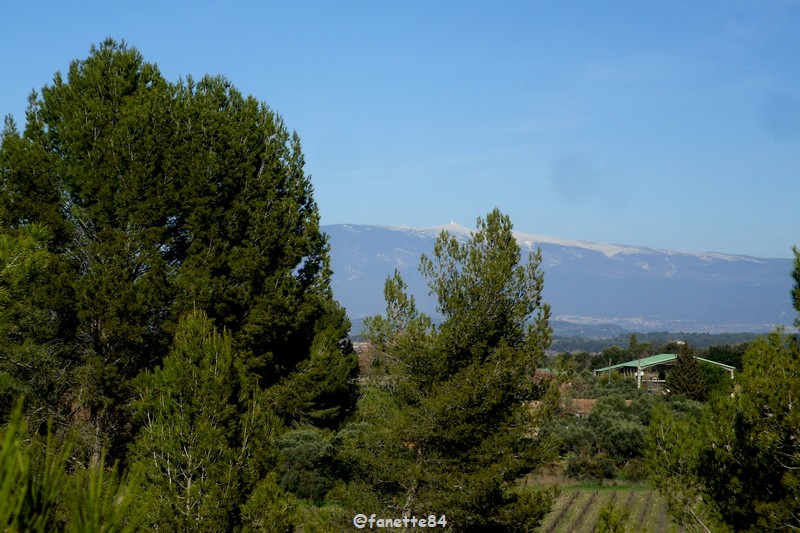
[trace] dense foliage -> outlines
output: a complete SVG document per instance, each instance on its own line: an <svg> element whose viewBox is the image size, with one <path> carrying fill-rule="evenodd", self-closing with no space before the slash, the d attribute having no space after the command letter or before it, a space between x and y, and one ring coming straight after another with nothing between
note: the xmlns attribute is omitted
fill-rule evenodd
<svg viewBox="0 0 800 533"><path fill-rule="evenodd" d="M700 364L695 358L691 347L687 343L683 343L679 348L674 367L667 376L666 383L670 395L682 395L691 400L700 401L705 401L708 397L708 389L702 374Z"/></svg>
<svg viewBox="0 0 800 533"><path fill-rule="evenodd" d="M104 455L88 465L70 465L70 457L75 441L74 434L60 441L49 429L45 435L31 435L22 416L22 402L17 402L6 425L0 433L0 525L7 531L49 532L62 530L79 532L94 531L133 531L141 524L136 505L141 494L138 489L138 479L135 473L120 473L117 465L108 465Z"/></svg>
<svg viewBox="0 0 800 533"><path fill-rule="evenodd" d="M278 457L275 439L292 424L334 430L355 409L357 359L346 337L350 325L331 294L328 250L297 135L288 132L279 116L254 98L241 95L225 78L215 77L169 82L134 49L108 39L30 98L23 132L6 118L0 154L0 416L7 420L17 395L26 395L22 415L31 432L46 434L49 419L58 438L72 435L71 460L78 464L96 464L105 454L129 469L141 469L148 500L146 519L149 527L174 530L228 530L249 523L267 523L261 503L288 499L273 472Z"/></svg>
<svg viewBox="0 0 800 533"><path fill-rule="evenodd" d="M649 443L650 465L656 485L670 500L672 514L692 529L729 529L735 531L760 531L799 528L800 522L798 512L800 497L800 419L795 405L800 394L800 350L797 339L778 329L767 337L753 342L744 355L743 370L731 395L718 395L703 408L702 417L687 417L664 411L656 412L650 426ZM795 285L792 295L794 299L800 288L800 258L794 272ZM795 308L800 314L800 301L793 299Z"/></svg>
<svg viewBox="0 0 800 533"><path fill-rule="evenodd" d="M438 326L417 310L398 273L386 283L387 314L368 320L367 331L375 351L371 379L361 400L359 414L344 432L346 458L355 465L354 482L370 495L375 509L398 515L446 514L455 531L531 531L548 510L549 494L519 491L516 481L547 458L548 446L533 431L547 413L547 402L532 409L531 400L546 400L547 386L534 377L549 341L548 306L541 304L542 277L537 254L523 266L508 217L496 210L478 221L478 230L464 243L444 232L438 237L432 258L423 257L420 264L445 320Z"/></svg>

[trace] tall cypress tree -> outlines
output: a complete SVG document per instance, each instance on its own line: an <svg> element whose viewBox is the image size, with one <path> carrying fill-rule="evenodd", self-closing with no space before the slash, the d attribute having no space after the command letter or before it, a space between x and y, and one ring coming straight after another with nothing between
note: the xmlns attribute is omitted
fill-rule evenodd
<svg viewBox="0 0 800 533"><path fill-rule="evenodd" d="M680 347L676 362L667 377L666 383L671 395L684 395L689 399L697 401L705 401L708 397L708 389L702 375L698 361L694 357L692 348L688 343L684 342Z"/></svg>

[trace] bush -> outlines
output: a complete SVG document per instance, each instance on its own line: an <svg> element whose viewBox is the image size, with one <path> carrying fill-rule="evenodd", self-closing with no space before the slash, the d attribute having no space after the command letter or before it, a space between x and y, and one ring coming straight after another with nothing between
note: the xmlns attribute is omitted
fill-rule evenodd
<svg viewBox="0 0 800 533"><path fill-rule="evenodd" d="M597 443L598 450L604 452L613 457L619 466L629 459L641 456L644 444L646 429L641 419L640 407L634 408L633 403L639 402L642 398L638 399L629 406L625 402L623 397L615 395L600 399L592 412L587 419L591 427Z"/></svg>
<svg viewBox="0 0 800 533"><path fill-rule="evenodd" d="M627 529L626 525L629 517L629 513L625 508L617 507L613 500L607 503L600 509L597 524L595 528L595 532L600 533L624 533Z"/></svg>
<svg viewBox="0 0 800 533"><path fill-rule="evenodd" d="M623 475L629 480L633 482L640 482L644 480L648 477L648 473L644 459L634 458L629 460L628 460L623 468Z"/></svg>
<svg viewBox="0 0 800 533"><path fill-rule="evenodd" d="M616 473L614 461L610 457L603 453L597 454L591 454L583 452L576 454L570 454L567 459L567 466L565 470L565 475L570 478L580 480L596 480L613 479Z"/></svg>
<svg viewBox="0 0 800 533"><path fill-rule="evenodd" d="M287 432L278 440L279 454L277 468L280 487L284 490L292 493L300 498L315 501L321 501L328 490L332 488L335 477L332 471L332 452L330 444L323 437L320 431L312 429L299 429Z"/></svg>

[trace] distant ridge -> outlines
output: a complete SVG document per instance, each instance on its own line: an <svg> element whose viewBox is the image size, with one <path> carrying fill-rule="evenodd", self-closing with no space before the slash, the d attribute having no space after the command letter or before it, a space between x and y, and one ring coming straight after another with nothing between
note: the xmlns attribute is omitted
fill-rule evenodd
<svg viewBox="0 0 800 533"><path fill-rule="evenodd" d="M795 317L789 298L792 263L790 259L771 259L711 252L695 253L655 249L639 246L568 240L522 232L514 232L525 256L539 247L542 251L545 282L544 298L551 305L554 319L572 324L611 325L635 331L736 332L765 332L779 324L790 325ZM421 254L431 254L436 237L442 230L467 239L472 229L451 221L448 225L419 228L346 224L322 226L330 236L334 295L346 308L354 323L367 316L383 312L383 284L396 268L401 272L422 311L436 316L435 305L417 268Z"/></svg>
<svg viewBox="0 0 800 533"><path fill-rule="evenodd" d="M709 259L734 260L742 260L760 262L766 259L743 255L736 255L710 251L702 252L686 252L651 248L643 246L593 242L580 240L570 240L530 233L525 233L518 231L513 231L519 245L527 249L544 244L548 244L585 249L599 252L609 257L622 254L661 253L672 255L683 255ZM456 235L467 237L475 230L452 221L447 225L418 228L398 226L387 226L379 225L371 226L392 230L423 234L435 237L443 230ZM356 227L352 225L341 225L349 227Z"/></svg>

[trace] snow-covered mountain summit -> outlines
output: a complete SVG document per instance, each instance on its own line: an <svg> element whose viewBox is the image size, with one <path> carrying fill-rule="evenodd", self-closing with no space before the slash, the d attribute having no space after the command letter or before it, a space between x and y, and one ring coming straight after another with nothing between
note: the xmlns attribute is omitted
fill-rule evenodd
<svg viewBox="0 0 800 533"><path fill-rule="evenodd" d="M794 313L789 300L791 263L790 259L768 259L711 252L695 253L660 250L639 246L568 240L516 231L515 236L524 251L542 250L542 267L545 273L545 298L551 305L555 319L582 323L610 323L641 331L767 331L777 324L792 324ZM443 230L467 239L472 229L452 222L448 225L420 228L388 226L342 225L323 226L323 230L330 235L334 293L354 320L384 311L383 284L396 268L400 270L423 311L435 315L435 306L417 269L421 253L431 254L436 237Z"/></svg>
<svg viewBox="0 0 800 533"><path fill-rule="evenodd" d="M517 241L523 249L533 250L537 247L546 244L556 245L577 248L599 252L608 257L613 257L619 254L659 254L692 256L707 260L714 259L731 261L740 260L759 262L763 259L742 255L735 255L709 251L705 252L687 252L668 250L661 250L643 246L607 243L594 242L581 240L571 240L537 234L513 231ZM476 230L452 221L446 225L417 228L398 226L377 226L399 231L436 236L443 230L455 235L459 235L466 238Z"/></svg>

